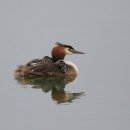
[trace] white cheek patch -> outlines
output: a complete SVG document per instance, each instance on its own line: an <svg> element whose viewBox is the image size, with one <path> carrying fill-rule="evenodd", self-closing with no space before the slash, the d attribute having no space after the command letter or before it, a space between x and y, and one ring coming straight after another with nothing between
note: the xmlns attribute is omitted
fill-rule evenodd
<svg viewBox="0 0 130 130"><path fill-rule="evenodd" d="M72 54L71 50L70 52L68 48L65 48L65 52L67 55L71 55Z"/></svg>

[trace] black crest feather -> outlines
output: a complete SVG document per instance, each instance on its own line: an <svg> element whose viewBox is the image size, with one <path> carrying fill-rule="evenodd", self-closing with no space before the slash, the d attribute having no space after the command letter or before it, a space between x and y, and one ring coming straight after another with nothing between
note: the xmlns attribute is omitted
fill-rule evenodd
<svg viewBox="0 0 130 130"><path fill-rule="evenodd" d="M66 48L74 49L72 46L60 43L61 42L56 42L57 45L62 46Z"/></svg>

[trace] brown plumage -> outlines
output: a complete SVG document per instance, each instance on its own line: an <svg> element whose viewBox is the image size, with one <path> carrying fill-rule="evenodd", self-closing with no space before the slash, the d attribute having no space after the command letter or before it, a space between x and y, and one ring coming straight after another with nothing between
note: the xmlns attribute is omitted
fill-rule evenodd
<svg viewBox="0 0 130 130"><path fill-rule="evenodd" d="M18 74L22 76L34 75L37 76L48 76L46 75L51 76L63 76L72 75L76 73L72 66L65 64L65 67L64 65L62 66L66 68L61 68L63 67L58 64L53 62L50 63L46 65L47 64L41 64L34 66L29 66L25 65L17 66L19 67L15 70L15 74Z"/></svg>

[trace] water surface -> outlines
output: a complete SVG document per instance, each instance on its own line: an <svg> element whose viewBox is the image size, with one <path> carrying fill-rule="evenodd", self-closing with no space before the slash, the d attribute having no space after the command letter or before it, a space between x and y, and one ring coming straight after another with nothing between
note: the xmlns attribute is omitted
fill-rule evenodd
<svg viewBox="0 0 130 130"><path fill-rule="evenodd" d="M60 129L64 130L68 129L77 130L88 130L86 129L95 130L123 130L121 129L129 130L130 126L130 101L129 103L130 95L130 68L129 70L130 62L130 19L129 14L130 10L129 5L130 2L126 0L117 2L116 0L103 1L77 0L65 1L57 0L53 1L49 0L38 1L22 0L16 1L2 0L0 3L0 48L1 70L0 103L0 129L3 130L43 130ZM66 60L72 61L78 66L80 73L72 83L70 79L47 79L43 80L39 79L32 80L20 79L15 79L13 73L17 65L23 64L34 58L41 58L46 55L50 56L50 52L52 48L57 41L72 45L74 47L78 50L87 53L84 55L75 55L66 57Z"/></svg>

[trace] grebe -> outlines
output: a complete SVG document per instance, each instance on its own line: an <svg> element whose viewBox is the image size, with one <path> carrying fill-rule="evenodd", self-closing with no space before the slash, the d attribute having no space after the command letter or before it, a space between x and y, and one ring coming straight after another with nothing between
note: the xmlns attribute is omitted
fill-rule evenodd
<svg viewBox="0 0 130 130"><path fill-rule="evenodd" d="M42 76L46 75L51 76L55 76L62 75L60 76L72 75L76 75L78 74L78 70L77 66L73 63L68 61L64 61L64 59L66 55L75 54L85 54L85 53L78 51L75 50L72 46L63 44L58 42L57 42L55 47L53 48L51 53L52 57L53 58L46 56L42 59L35 59L30 61L24 65L20 65L15 71L15 75L24 76L34 75L38 76Z"/></svg>

